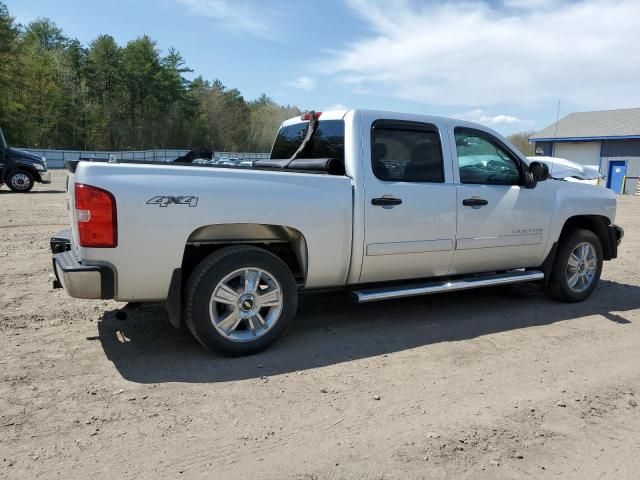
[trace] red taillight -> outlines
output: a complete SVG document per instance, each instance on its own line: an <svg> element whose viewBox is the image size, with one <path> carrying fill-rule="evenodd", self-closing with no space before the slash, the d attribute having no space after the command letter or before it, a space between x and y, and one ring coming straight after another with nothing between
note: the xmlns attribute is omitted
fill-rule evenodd
<svg viewBox="0 0 640 480"><path fill-rule="evenodd" d="M117 246L116 200L110 192L93 186L81 184L75 184L75 219L78 225L79 241L80 246L85 247L113 248Z"/></svg>
<svg viewBox="0 0 640 480"><path fill-rule="evenodd" d="M307 121L311 119L311 116L312 112L306 112L308 113L303 113L300 118L304 121ZM322 112L315 112L315 118L318 119L319 119L322 114Z"/></svg>

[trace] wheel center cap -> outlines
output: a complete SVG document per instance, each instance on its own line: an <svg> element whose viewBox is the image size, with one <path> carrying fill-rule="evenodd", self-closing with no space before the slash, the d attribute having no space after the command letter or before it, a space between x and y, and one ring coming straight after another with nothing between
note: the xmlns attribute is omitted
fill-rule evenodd
<svg viewBox="0 0 640 480"><path fill-rule="evenodd" d="M248 312L254 309L255 305L255 301L253 297L250 295L245 296L241 297L239 304L240 308L245 312Z"/></svg>
<svg viewBox="0 0 640 480"><path fill-rule="evenodd" d="M584 263L581 263L579 267L579 272L581 273L585 271L585 267L586 268Z"/></svg>

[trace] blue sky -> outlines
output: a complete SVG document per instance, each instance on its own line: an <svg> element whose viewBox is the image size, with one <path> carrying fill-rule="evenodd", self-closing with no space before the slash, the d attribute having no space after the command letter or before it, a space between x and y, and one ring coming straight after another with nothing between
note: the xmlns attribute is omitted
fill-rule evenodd
<svg viewBox="0 0 640 480"><path fill-rule="evenodd" d="M170 47L178 48L191 68L208 79L220 78L227 86L238 88L248 100L265 93L280 103L319 110L337 106L384 109L458 117L486 124L505 134L517 131L541 129L555 120L557 104L561 100L561 115L576 111L640 106L640 27L640 3L636 0L492 0L445 1L415 0L109 0L4 0L19 23L27 23L37 17L49 17L68 34L87 44L100 33L112 34L121 45L145 33L153 38L164 53Z"/></svg>

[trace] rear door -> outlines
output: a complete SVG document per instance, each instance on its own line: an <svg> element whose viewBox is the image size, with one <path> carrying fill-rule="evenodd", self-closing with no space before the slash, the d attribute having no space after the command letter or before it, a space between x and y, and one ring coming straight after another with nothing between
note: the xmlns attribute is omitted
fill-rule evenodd
<svg viewBox="0 0 640 480"><path fill-rule="evenodd" d="M534 189L522 186L523 170L527 166L502 141L489 132L463 126L452 126L452 143L454 154L457 158L456 178L457 186L457 231L456 244L451 273L456 274L472 273L537 266L542 263L547 240L552 206L556 194L550 181L540 182Z"/></svg>
<svg viewBox="0 0 640 480"><path fill-rule="evenodd" d="M456 190L453 184L451 155L448 146L445 123L439 119L425 122L415 121L381 120L365 113L362 118L365 188L365 233L363 262L360 278L360 283L447 275L452 260L456 223Z"/></svg>

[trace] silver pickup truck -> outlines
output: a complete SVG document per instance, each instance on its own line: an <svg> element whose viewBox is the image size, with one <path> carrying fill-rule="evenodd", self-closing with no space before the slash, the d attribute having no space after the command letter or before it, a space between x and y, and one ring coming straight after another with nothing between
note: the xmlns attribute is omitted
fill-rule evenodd
<svg viewBox="0 0 640 480"><path fill-rule="evenodd" d="M569 302L583 301L595 290L604 260L614 259L624 231L614 224L617 200L611 190L552 178L547 164L526 158L503 137L484 126L453 119L378 111L350 110L307 114L285 121L277 133L270 160L257 160L241 166L82 162L69 164L70 232L51 239L56 287L64 287L71 296L137 302L164 302L172 325L184 323L203 346L227 355L247 354L266 348L288 328L296 312L298 293L338 288L349 290L357 303L464 289L527 282L539 282L552 297Z"/></svg>

